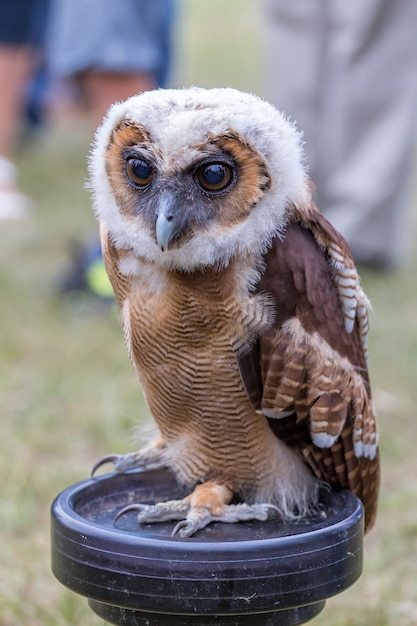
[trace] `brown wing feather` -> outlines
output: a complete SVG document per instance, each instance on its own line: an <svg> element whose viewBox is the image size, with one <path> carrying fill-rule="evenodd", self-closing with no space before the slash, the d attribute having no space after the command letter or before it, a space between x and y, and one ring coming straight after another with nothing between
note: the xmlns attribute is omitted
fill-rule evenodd
<svg viewBox="0 0 417 626"><path fill-rule="evenodd" d="M269 293L276 303L276 318L274 327L260 337L259 345L251 355L245 355L245 365L241 370L243 379L254 405L269 417L271 427L277 436L293 447L297 448L315 475L337 488L350 488L364 503L367 528L372 525L376 511L379 468L375 430L366 360L363 344L360 320L357 313L351 333L346 330L346 322L331 256L325 251L329 245L345 256L345 267L354 266L345 242L320 215L313 212L311 224L305 218L303 224L296 222L288 224L283 237L274 239L270 248L264 256L265 270L257 286L257 291ZM261 384L256 379L256 368L261 371Z"/></svg>

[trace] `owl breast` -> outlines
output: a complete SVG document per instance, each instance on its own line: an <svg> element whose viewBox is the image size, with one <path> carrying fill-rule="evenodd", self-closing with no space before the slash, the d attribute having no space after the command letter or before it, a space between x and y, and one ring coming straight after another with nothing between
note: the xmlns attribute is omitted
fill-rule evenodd
<svg viewBox="0 0 417 626"><path fill-rule="evenodd" d="M265 418L257 414L250 403L241 379L237 362L237 353L271 320L270 304L258 296L254 297L237 284L231 266L222 272L202 276L176 273L167 284L167 289L156 293L139 279L125 306L124 320L127 344L151 412L167 445L167 462L183 482L191 484L209 479L226 480L238 493L255 494L257 482L265 484L265 472L270 471L269 467L263 469L273 438ZM232 440L236 453L232 458L227 451Z"/></svg>

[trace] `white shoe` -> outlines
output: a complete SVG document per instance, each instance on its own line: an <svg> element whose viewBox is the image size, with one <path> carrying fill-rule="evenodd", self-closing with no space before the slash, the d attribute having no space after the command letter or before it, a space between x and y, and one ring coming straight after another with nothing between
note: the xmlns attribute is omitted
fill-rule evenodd
<svg viewBox="0 0 417 626"><path fill-rule="evenodd" d="M22 219L28 216L33 206L33 201L24 194L16 190L4 190L0 189L0 220L11 219Z"/></svg>
<svg viewBox="0 0 417 626"><path fill-rule="evenodd" d="M23 219L29 214L34 205L33 201L27 196L18 190L16 183L17 172L15 167L9 160L4 157L0 156L0 220L9 219Z"/></svg>

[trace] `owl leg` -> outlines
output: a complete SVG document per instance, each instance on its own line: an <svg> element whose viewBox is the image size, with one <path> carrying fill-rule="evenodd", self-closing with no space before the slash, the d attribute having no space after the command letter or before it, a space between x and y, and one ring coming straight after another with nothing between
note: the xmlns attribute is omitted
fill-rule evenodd
<svg viewBox="0 0 417 626"><path fill-rule="evenodd" d="M228 523L232 523L256 519L262 521L266 520L270 512L281 512L275 506L268 504L258 504L250 505L245 503L237 504L230 504L234 493L226 486L210 481L197 486L191 494L182 500L173 500L152 505L131 504L127 506L119 512L115 520L130 511L138 511L138 523L150 523L174 520L181 520L175 527L172 535L179 533L181 537L189 537L212 522L218 521Z"/></svg>
<svg viewBox="0 0 417 626"><path fill-rule="evenodd" d="M121 473L131 469L154 469L166 466L164 455L165 443L161 437L157 437L152 443L138 451L122 455L112 454L106 455L97 460L92 469L91 475L93 477L98 468L107 463L112 462L116 472Z"/></svg>

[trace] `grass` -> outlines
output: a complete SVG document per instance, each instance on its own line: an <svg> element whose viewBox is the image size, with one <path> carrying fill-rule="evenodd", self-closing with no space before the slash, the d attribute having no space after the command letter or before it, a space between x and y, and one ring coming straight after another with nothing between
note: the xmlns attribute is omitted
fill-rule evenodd
<svg viewBox="0 0 417 626"><path fill-rule="evenodd" d="M63 588L49 571L49 507L56 494L67 486L86 477L95 458L110 451L127 451L132 428L146 418L147 412L125 350L117 317L112 310L95 310L76 300L62 300L56 296L56 280L68 266L71 241L85 241L96 229L83 185L86 175L85 159L92 133L83 120L54 125L39 142L25 147L18 157L23 187L38 203L33 217L21 223L1 222L0 275L2 347L0 356L2 415L0 426L2 493L0 504L0 524L2 535L0 582L0 623L4 626L96 626L103 623L88 607L86 601ZM415 626L417 622L417 499L416 422L417 388L417 307L416 286L417 256L415 250L407 266L396 274L363 273L363 283L376 311L371 318L370 359L373 386L378 407L383 469L380 508L376 527L366 540L365 571L356 586L328 602L325 611L313 622L318 626ZM257 4L254 0L210 1L186 0L182 6L175 84L228 85L262 92Z"/></svg>

